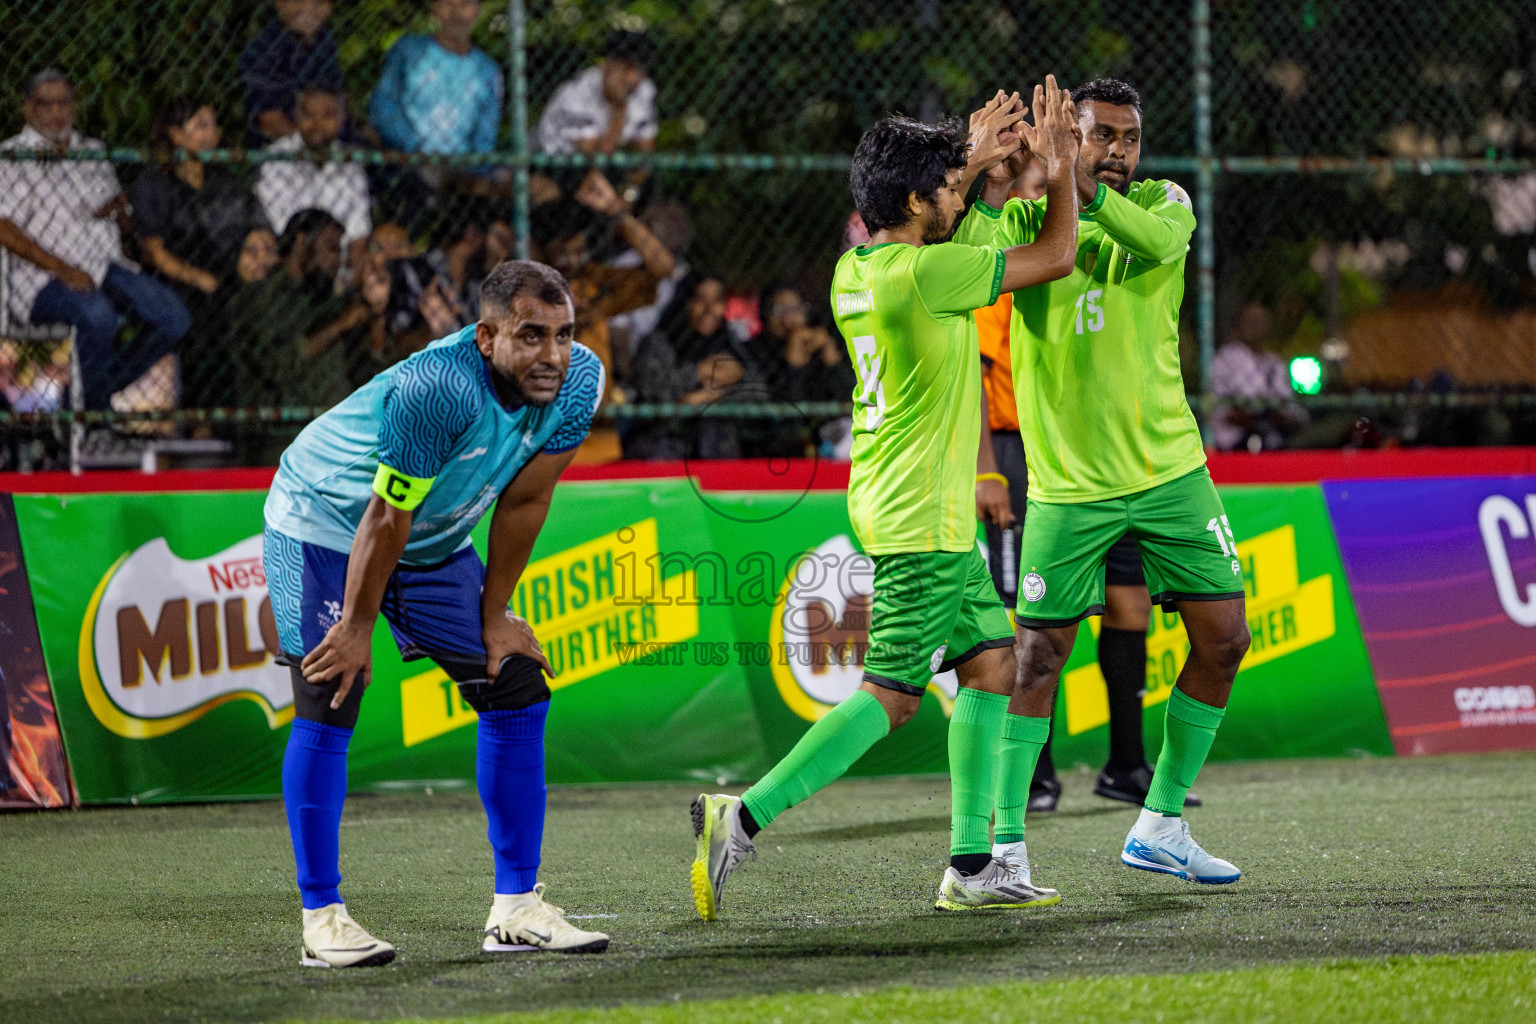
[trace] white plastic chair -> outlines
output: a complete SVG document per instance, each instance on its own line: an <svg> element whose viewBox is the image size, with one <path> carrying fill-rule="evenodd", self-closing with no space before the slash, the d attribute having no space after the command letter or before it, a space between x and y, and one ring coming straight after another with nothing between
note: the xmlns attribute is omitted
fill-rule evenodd
<svg viewBox="0 0 1536 1024"><path fill-rule="evenodd" d="M0 245L0 338L35 344L56 344L66 341L70 343L70 376L69 399L71 409L78 412L84 409L83 388L74 328L67 324L35 324L14 319L11 308L9 278L12 256L9 250ZM81 472L80 461L80 449L84 434L83 423L77 419L70 422L69 434L70 471L77 475Z"/></svg>

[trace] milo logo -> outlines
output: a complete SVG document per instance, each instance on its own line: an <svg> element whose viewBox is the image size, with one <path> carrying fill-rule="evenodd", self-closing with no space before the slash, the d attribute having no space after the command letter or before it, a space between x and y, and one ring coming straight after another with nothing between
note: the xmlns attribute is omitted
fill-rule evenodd
<svg viewBox="0 0 1536 1024"><path fill-rule="evenodd" d="M112 732L128 738L149 738L175 731L225 702L248 699L260 707L274 730L292 719L290 672L272 661L279 644L262 564L262 539L258 534L208 558L188 560L177 557L160 537L123 556L103 577L92 596L80 633L79 663L82 688L95 717Z"/></svg>

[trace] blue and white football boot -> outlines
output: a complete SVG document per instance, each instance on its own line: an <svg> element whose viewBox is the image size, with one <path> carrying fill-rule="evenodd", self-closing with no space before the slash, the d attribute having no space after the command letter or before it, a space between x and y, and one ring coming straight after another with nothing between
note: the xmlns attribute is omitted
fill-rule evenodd
<svg viewBox="0 0 1536 1024"><path fill-rule="evenodd" d="M1124 865L1134 868L1166 874L1204 884L1229 884L1241 879L1241 871L1231 863L1208 854L1190 836L1188 823L1180 817L1166 817L1144 809L1128 836L1120 859Z"/></svg>

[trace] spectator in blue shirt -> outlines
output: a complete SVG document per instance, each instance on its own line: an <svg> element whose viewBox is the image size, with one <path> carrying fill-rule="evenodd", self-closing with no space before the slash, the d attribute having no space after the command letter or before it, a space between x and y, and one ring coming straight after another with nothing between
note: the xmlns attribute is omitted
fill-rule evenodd
<svg viewBox="0 0 1536 1024"><path fill-rule="evenodd" d="M276 15L249 43L239 58L238 71L245 87L249 146L261 146L294 133L298 129L294 118L297 95L307 88L334 94L341 92L344 84L336 40L327 26L333 7L332 0L274 0Z"/></svg>
<svg viewBox="0 0 1536 1024"><path fill-rule="evenodd" d="M502 70L490 56L472 44L471 34L483 8L480 0L433 0L430 9L439 27L436 36L406 35L390 49L381 80L370 102L369 115L386 148L400 151L439 154L483 153L495 149L503 99Z"/></svg>

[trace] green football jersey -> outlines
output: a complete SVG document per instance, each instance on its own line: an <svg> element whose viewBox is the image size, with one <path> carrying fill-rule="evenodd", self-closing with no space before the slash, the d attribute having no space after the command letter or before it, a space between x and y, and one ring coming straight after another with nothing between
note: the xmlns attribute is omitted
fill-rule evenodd
<svg viewBox="0 0 1536 1024"><path fill-rule="evenodd" d="M1128 197L1101 185L1096 200L1081 212L1075 269L1068 277L1014 293L1010 341L1019 423L1028 461L1030 498L1049 503L1089 502L1135 493L1178 478L1204 464L1205 457L1198 427L1188 404L1180 366L1178 323L1184 288L1185 256L1196 223L1187 193L1174 182L1161 180L1132 183ZM1042 223L1046 200L1009 200L988 243L1006 247L1035 241ZM973 233L987 222L974 218Z"/></svg>
<svg viewBox="0 0 1536 1024"><path fill-rule="evenodd" d="M857 377L854 398L852 461L848 494L849 515L860 544L870 554L967 550L976 543L974 480L980 430L980 366L972 310L996 302L1003 276L1004 256L997 249L949 243L920 246L893 243L855 248L841 257L834 275L831 296L836 323L846 342Z"/></svg>

